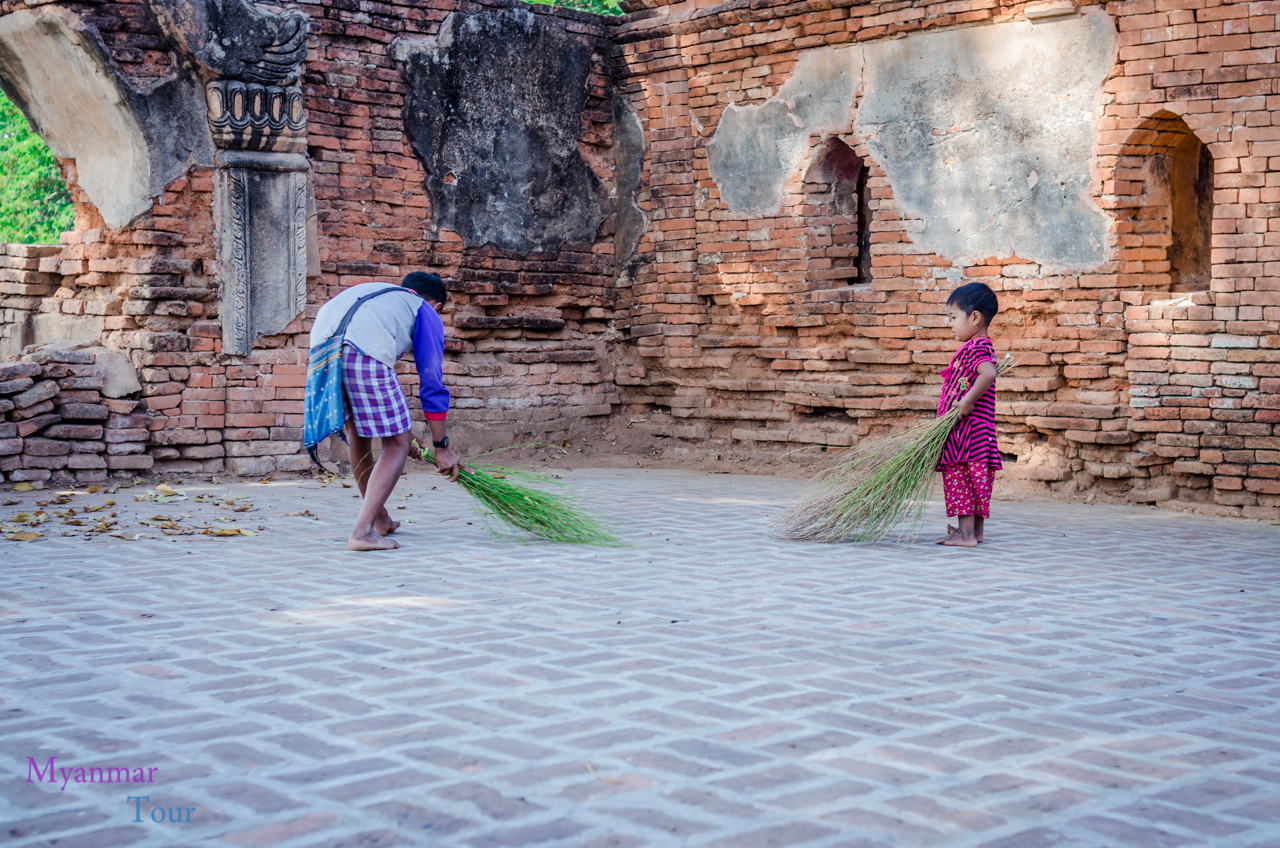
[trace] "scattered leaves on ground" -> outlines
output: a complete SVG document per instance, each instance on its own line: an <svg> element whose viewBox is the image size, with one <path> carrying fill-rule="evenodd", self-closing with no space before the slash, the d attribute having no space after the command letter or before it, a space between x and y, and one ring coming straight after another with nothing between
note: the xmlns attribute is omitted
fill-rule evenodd
<svg viewBox="0 0 1280 848"><path fill-rule="evenodd" d="M42 538L43 533L32 531L24 531L5 535L8 539L21 542L32 541Z"/></svg>
<svg viewBox="0 0 1280 848"><path fill-rule="evenodd" d="M149 501L161 503L172 503L187 500L187 497L184 492L174 489L167 484L162 483L153 488L141 494L134 496L135 501Z"/></svg>

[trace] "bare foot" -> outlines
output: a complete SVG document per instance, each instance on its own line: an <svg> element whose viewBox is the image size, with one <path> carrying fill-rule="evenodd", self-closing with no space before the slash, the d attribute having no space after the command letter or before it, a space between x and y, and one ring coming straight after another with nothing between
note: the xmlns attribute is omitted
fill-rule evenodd
<svg viewBox="0 0 1280 848"><path fill-rule="evenodd" d="M380 514L374 523L374 527L377 533L382 536L386 536L395 533L401 524L401 521L393 521L384 507Z"/></svg>
<svg viewBox="0 0 1280 848"><path fill-rule="evenodd" d="M962 537L958 530L948 524L947 530L949 534L936 540L936 544L942 545L947 544L952 540L962 538Z"/></svg>
<svg viewBox="0 0 1280 848"><path fill-rule="evenodd" d="M946 537L938 543L945 546L976 547L978 543L975 538L966 539L959 535Z"/></svg>
<svg viewBox="0 0 1280 848"><path fill-rule="evenodd" d="M961 535L959 529L948 524L947 529L948 537ZM976 542L981 543L984 541L984 535L982 531L975 528L975 536ZM942 544L942 540L939 540L938 544Z"/></svg>
<svg viewBox="0 0 1280 848"><path fill-rule="evenodd" d="M398 542L384 537L375 532L362 536L352 535L349 539L348 546L350 550L359 551L391 550L399 547Z"/></svg>

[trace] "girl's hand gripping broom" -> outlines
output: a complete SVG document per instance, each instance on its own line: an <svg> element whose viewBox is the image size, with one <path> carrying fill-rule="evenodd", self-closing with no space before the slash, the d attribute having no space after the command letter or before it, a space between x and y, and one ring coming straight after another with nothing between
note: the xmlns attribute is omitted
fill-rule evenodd
<svg viewBox="0 0 1280 848"><path fill-rule="evenodd" d="M538 479L536 475L513 469L490 466L468 466L461 469L457 482L466 492L477 500L497 522L490 522L490 530L497 536L513 541L525 541L516 531L521 531L549 541L580 544L619 545L621 541L603 519L579 507L566 497L517 483L512 479L528 482ZM434 464L434 454L415 440L411 448L411 454Z"/></svg>
<svg viewBox="0 0 1280 848"><path fill-rule="evenodd" d="M830 466L819 475L812 490L771 523L776 535L785 539L836 543L840 542L873 543L880 541L897 529L897 541L911 543L918 537L938 461L951 431L961 416L955 405L946 414L934 420L842 452ZM1012 356L1007 355L996 370L1000 376L1015 365Z"/></svg>

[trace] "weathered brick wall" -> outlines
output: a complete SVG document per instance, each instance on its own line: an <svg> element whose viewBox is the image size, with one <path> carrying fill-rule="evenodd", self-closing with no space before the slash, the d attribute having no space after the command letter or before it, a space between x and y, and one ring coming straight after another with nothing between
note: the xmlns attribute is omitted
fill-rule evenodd
<svg viewBox="0 0 1280 848"><path fill-rule="evenodd" d="M998 425L1009 474L1061 488L1099 488L1135 499L1262 517L1280 517L1280 383L1280 277L1268 276L1277 176L1273 176L1276 4L1131 0L1105 5L1119 30L1119 56L1098 104L1092 196L1113 218L1109 262L1086 272L1047 268L1014 256L956 266L912 241L923 222L905 219L888 182L855 135L836 132L868 165L870 281L849 274L858 214L839 211L819 169L801 169L788 183L780 212L766 217L729 212L709 171L707 147L726 106L765 102L791 77L804 51L948 27L1020 19L1028 6L1012 2L795 3L690 7L636 0L617 34L617 82L644 123L648 148L639 200L652 222L620 290L618 322L629 342L615 348L621 397L628 414L651 412L646 428L661 434L758 444L843 444L933 410L939 372L956 346L946 327L944 301L955 285L978 279L997 291L1003 310L992 331L998 349L1015 354L1019 369L999 384ZM1212 278L1208 291L1179 292L1170 273L1168 203L1142 182L1147 158L1163 153L1160 135L1180 120L1209 147L1215 172ZM814 133L808 162L818 163L831 134Z"/></svg>
<svg viewBox="0 0 1280 848"><path fill-rule="evenodd" d="M412 3L379 4L375 10L352 4L303 4L311 19L310 51L304 77L321 272L309 282L307 312L277 336L259 338L246 358L222 355L211 171L198 167L167 187L150 212L122 231L109 231L76 183L74 162L62 163L76 205L76 226L61 245L0 247L0 342L15 356L39 315L44 332L73 342L94 337L129 356L141 379L140 403L149 413L148 456L160 471L258 474L305 469L309 461L300 446L309 323L319 305L346 286L371 280L396 280L411 270L436 270L451 281L447 380L454 392L454 426L470 429L470 443L508 443L516 436L560 437L610 412L617 400L603 346L612 316L612 219L606 220L595 243L568 244L553 254L522 256L488 247L466 249L454 232L433 225L423 169L404 130L405 79L389 53L394 37L433 35L450 10L483 11L484 5ZM64 4L97 28L124 77L141 85L168 72L178 60L146 2ZM588 102L582 114L580 140L584 156L607 187L611 181L607 25L597 17L545 7L530 10L593 45ZM399 363L410 405L416 408L416 380L410 362ZM29 6L0 1L0 16Z"/></svg>
<svg viewBox="0 0 1280 848"><path fill-rule="evenodd" d="M924 221L906 216L882 165L854 132L813 132L806 166L788 180L780 210L763 216L729 212L710 173L707 148L726 106L763 103L791 77L802 54L817 48L1024 18L1028 5L1002 1L682 5L636 0L621 24L539 6L533 12L593 44L592 68L578 142L586 161L612 191L615 152L609 102L611 85L639 115L646 145L636 201L648 221L639 249L615 268L612 216L591 243L567 244L553 256L472 247L433 220L422 166L404 129L405 78L389 52L394 37L434 35L450 11L483 11L483 3L304 4L313 26L304 78L320 257L304 316L242 358L222 355L210 171L198 168L168 187L151 212L125 231L107 231L75 186L74 162L64 165L77 200L77 228L61 249L10 247L0 256L0 343L36 313L95 323L108 347L126 352L138 371L150 428L147 450L159 469L262 474L305 467L299 444L308 322L319 304L346 285L428 268L453 281L447 373L470 443L561 435L620 410L647 432L764 449L801 444L847 444L931 411L938 372L954 348L942 310L948 291L966 280L984 280L1001 295L996 346L1017 356L1019 369L1000 383L999 426L1009 474L1062 489L1098 488L1139 501L1262 517L1280 516L1280 276L1272 274L1274 183L1276 6L1265 2L1127 0L1102 6L1119 31L1118 58L1096 106L1091 197L1110 217L1109 260L1087 271L1046 267L1013 255L957 264L918 245ZM1173 272L1171 209L1159 165L1191 132L1210 149L1214 177L1211 276L1207 286L1184 285ZM126 77L141 81L166 74L177 62L146 3L66 3L97 26ZM836 137L866 169L856 178L825 167ZM411 368L400 364L413 402ZM851 205L849 179L864 196ZM25 6L5 0L0 15Z"/></svg>
<svg viewBox="0 0 1280 848"><path fill-rule="evenodd" d="M583 419L607 415L617 400L601 343L612 317L613 283L612 239L608 220L595 244L567 244L555 254L522 256L489 246L466 248L454 232L434 226L424 185L427 176L406 135L403 114L408 85L390 54L390 43L396 36L434 36L448 13L485 10L482 4L378 3L376 11L346 4L305 4L316 42L305 76L323 272L315 283L308 314L343 287L373 279L395 280L412 270L436 271L450 281L451 301L444 318L450 340L446 377L454 398L452 421L469 429L468 442L502 442L529 433L548 438L565 435ZM613 181L608 87L609 31L602 18L541 6L529 6L532 11L594 45L588 99L582 115L579 143L589 164L607 185ZM416 384L409 362L399 364L414 408ZM293 341L305 350L305 337Z"/></svg>

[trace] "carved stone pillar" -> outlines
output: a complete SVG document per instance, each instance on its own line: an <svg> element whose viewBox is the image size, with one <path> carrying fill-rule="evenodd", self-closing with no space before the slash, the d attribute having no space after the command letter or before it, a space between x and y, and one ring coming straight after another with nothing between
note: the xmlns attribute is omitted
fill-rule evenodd
<svg viewBox="0 0 1280 848"><path fill-rule="evenodd" d="M200 68L205 80L209 127L216 150L214 208L218 275L222 293L223 354L248 355L257 336L279 333L305 309L308 270L318 273L311 216L306 120L302 90L297 83L306 53L307 15L293 5L277 11L246 0L150 0L166 29Z"/></svg>
<svg viewBox="0 0 1280 848"><path fill-rule="evenodd" d="M218 214L217 260L221 274L223 345L224 354L247 355L256 336L278 333L306 308L308 257L308 189L309 167L306 157L296 154L268 154L237 151L219 151L215 188L215 208Z"/></svg>
<svg viewBox="0 0 1280 848"><path fill-rule="evenodd" d="M209 123L218 150L214 200L217 217L217 254L222 296L223 353L248 355L255 337L279 332L305 309L308 268L308 197L309 163L305 155L307 126L299 86L271 86L232 80L216 80L208 83Z"/></svg>

